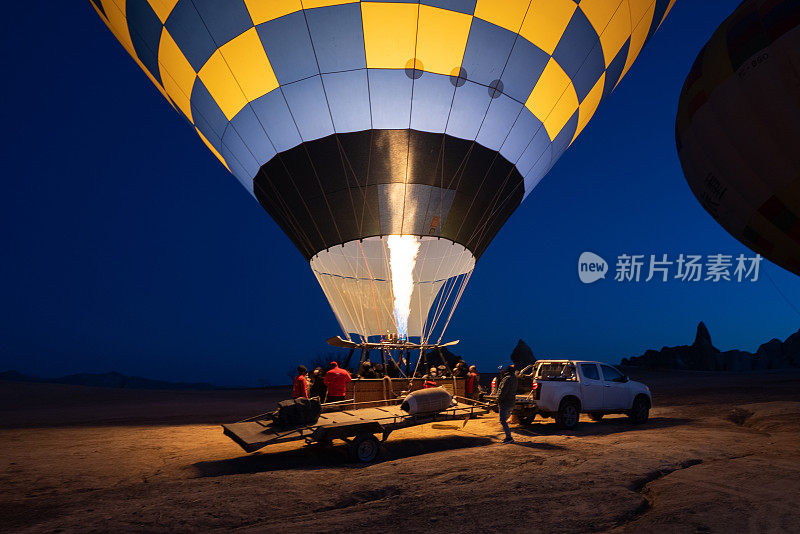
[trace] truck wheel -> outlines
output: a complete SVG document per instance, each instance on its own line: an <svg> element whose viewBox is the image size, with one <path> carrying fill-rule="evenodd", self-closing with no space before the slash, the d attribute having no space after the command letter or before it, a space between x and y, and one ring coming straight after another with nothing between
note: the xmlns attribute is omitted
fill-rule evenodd
<svg viewBox="0 0 800 534"><path fill-rule="evenodd" d="M555 418L557 426L562 429L571 430L577 425L579 418L580 411L577 402L568 399L561 402Z"/></svg>
<svg viewBox="0 0 800 534"><path fill-rule="evenodd" d="M355 437L350 444L350 449L352 458L357 461L367 463L374 461L378 456L380 448L378 440L373 434L364 433Z"/></svg>
<svg viewBox="0 0 800 534"><path fill-rule="evenodd" d="M589 417L592 421L596 422L600 422L603 418L604 414L601 412L589 412Z"/></svg>
<svg viewBox="0 0 800 534"><path fill-rule="evenodd" d="M644 396L639 396L634 401L629 416L631 423L639 425L647 422L649 415L650 403Z"/></svg>

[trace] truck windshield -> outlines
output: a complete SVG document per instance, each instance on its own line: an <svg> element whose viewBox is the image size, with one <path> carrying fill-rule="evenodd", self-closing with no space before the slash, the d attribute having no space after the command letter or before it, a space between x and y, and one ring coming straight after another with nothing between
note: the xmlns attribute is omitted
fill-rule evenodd
<svg viewBox="0 0 800 534"><path fill-rule="evenodd" d="M544 362L539 364L535 372L535 379L541 380L576 381L576 375L574 365L568 362Z"/></svg>

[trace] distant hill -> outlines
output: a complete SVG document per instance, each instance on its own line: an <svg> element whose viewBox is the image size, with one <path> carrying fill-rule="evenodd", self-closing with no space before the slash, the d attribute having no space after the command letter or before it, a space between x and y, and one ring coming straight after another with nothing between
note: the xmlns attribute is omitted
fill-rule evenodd
<svg viewBox="0 0 800 534"><path fill-rule="evenodd" d="M23 374L13 370L0 372L0 380L23 382L34 382L51 383L99 387L134 389L151 390L202 390L223 389L208 383L195 383L173 382L150 379L136 376L128 376L117 372L99 373L85 373L73 374L57 378L41 378Z"/></svg>
<svg viewBox="0 0 800 534"><path fill-rule="evenodd" d="M705 324L700 322L697 328L695 339L692 345L665 347L659 350L647 350L643 355L622 359L621 365L641 367L651 369L673 369L715 371L743 371L769 369L800 368L800 331L793 334L784 341L773 339L759 347L755 354L746 351L732 350L723 352L713 346L710 334Z"/></svg>

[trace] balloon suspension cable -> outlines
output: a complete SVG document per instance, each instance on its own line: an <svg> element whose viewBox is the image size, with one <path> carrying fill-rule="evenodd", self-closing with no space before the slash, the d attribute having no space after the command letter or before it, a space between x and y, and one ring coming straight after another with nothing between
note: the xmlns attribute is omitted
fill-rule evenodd
<svg viewBox="0 0 800 534"><path fill-rule="evenodd" d="M437 344L440 344L446 330L449 325L450 321L459 302L461 298L473 271L471 271L465 275L465 278L463 282L460 286L459 291L450 310L450 312L446 322L442 329L441 333L437 341Z"/></svg>
<svg viewBox="0 0 800 534"><path fill-rule="evenodd" d="M370 286L372 291L373 303L374 310L376 315L376 319L379 330L382 332L382 328L379 316L377 298L375 292L374 284L374 280L365 255L361 241L359 241L359 248L360 248L362 257L370 279ZM368 341L368 337L364 337L364 341Z"/></svg>

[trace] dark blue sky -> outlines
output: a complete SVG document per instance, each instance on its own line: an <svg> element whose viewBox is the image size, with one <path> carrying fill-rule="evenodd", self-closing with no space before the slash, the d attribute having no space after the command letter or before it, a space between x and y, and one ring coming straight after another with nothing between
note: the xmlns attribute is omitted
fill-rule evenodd
<svg viewBox="0 0 800 534"><path fill-rule="evenodd" d="M159 94L85 2L15 2L6 7L2 33L4 138L3 255L0 264L0 367L46 376L111 370L163 379L252 385L262 378L285 383L287 370L329 349L323 339L339 333L337 324L305 260L253 198L225 170ZM800 302L800 278L764 261L758 283L617 283L610 278L585 286L577 278L577 257L587 249L614 263L619 254L751 254L712 220L694 199L683 177L674 144L674 116L681 87L696 54L720 22L737 6L738 0L681 0L616 91L603 103L588 127L510 220L481 259L448 330L447 338L463 340L456 351L488 371L505 360L519 337L527 341L537 355L592 358L614 362L652 348L691 342L697 321L705 320L718 347L752 350L772 337L784 338L798 329L800 317L775 286L792 302Z"/></svg>

